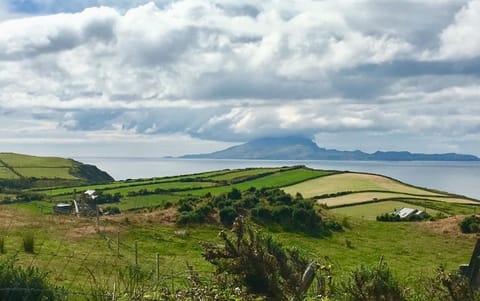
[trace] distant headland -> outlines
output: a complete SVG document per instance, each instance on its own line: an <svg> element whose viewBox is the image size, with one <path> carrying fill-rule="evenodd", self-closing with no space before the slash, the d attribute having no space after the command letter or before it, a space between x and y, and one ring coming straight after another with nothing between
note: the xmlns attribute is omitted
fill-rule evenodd
<svg viewBox="0 0 480 301"><path fill-rule="evenodd" d="M413 153L406 151L377 151L373 153L367 153L359 150L351 151L344 151L333 149L322 148L310 139L298 136L290 136L286 137L269 137L257 139L243 144L227 148L223 150L205 154L192 154L183 156L180 158L211 159L242 159L275 160L345 160L368 161L480 161L480 158L473 155L452 153L435 154Z"/></svg>

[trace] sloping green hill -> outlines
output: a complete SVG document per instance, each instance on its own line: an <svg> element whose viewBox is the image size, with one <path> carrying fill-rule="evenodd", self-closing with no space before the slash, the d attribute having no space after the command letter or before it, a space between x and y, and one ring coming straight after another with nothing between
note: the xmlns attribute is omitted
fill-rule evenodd
<svg viewBox="0 0 480 301"><path fill-rule="evenodd" d="M28 179L32 186L52 186L73 184L110 182L114 180L109 174L97 168L96 166L84 164L75 160L56 157L43 157L12 153L0 153L0 180L18 181Z"/></svg>

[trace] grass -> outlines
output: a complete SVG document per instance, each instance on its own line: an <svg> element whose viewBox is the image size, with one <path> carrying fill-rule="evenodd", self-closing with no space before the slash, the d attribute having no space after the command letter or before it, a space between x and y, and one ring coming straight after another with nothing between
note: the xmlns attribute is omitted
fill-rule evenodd
<svg viewBox="0 0 480 301"><path fill-rule="evenodd" d="M359 193L353 193L341 196L334 197L321 199L317 200L317 203L321 204L325 204L330 207L334 207L348 205L365 203L366 202L370 202L374 200L384 200L397 199L401 198L414 200L416 199L420 201L426 200L439 201L450 203L455 203L472 204L480 205L480 203L467 199L451 197L422 196L418 196L401 193L385 192L361 192Z"/></svg>
<svg viewBox="0 0 480 301"><path fill-rule="evenodd" d="M79 186L73 187L62 188L44 189L33 189L36 191L44 193L50 196L54 196L72 194L74 190L78 191L84 191L89 189L100 190L111 190L119 188L134 187L169 182L179 182L186 179L190 179L207 178L211 176L216 176L220 175L233 172L229 170L222 170L220 171L210 172L188 175L169 177L160 178L142 179L128 180L118 181L111 183L106 184L86 185Z"/></svg>
<svg viewBox="0 0 480 301"><path fill-rule="evenodd" d="M50 202L46 201L30 201L32 202L24 203L14 203L7 206L9 206L13 208L25 209L35 213L52 214L53 212L53 208L54 204Z"/></svg>
<svg viewBox="0 0 480 301"><path fill-rule="evenodd" d="M102 190L106 193L114 194L115 193L121 193L122 195L126 195L130 192L137 192L143 189L149 191L153 191L156 189L168 190L172 189L179 190L189 190L199 188L208 187L216 185L216 183L210 182L164 182L166 183L161 183L145 185L129 187L112 189L108 189Z"/></svg>
<svg viewBox="0 0 480 301"><path fill-rule="evenodd" d="M335 281L343 277L363 263L373 265L382 255L396 275L413 283L419 275L428 275L441 264L446 264L447 269L457 269L459 264L468 263L476 240L474 236L433 231L426 223L380 223L373 220L376 216L402 207L429 208L427 212L441 211L450 214L471 214L474 206L454 204L446 201L461 201L466 199L440 194L403 184L382 176L352 174L335 174L331 171L312 170L307 168L279 169L275 173L231 185L191 190L206 185L218 185L217 181L227 181L252 176L270 169L227 170L175 177L124 181L103 185L77 186L78 193L87 189L103 189L108 193L161 189L188 189L177 193L126 197L116 204L105 204L101 206L117 206L124 212L120 215L101 218L98 230L93 219L41 214L40 206L52 206L51 202L35 202L20 204L0 205L0 230L5 252L0 257L17 256L18 263L24 266L35 266L46 272L53 282L68 289L79 289L91 283L91 272L95 275L97 283L112 287L118 271L135 262L134 243L138 244L139 264L147 273L155 270L155 253L160 255L160 274L170 282L179 283L185 276L187 262L203 275L211 272L214 268L202 258L201 240L218 242L218 232L225 228L215 225L204 225L185 228L187 235L178 235L174 232L179 229L168 220L161 221L162 213L176 214L172 209L161 212L150 210L128 211L136 208L161 207L167 202L175 203L179 198L188 193L200 195L210 192L214 194L229 191L233 187L240 189L271 187L293 187L306 196L343 191L381 190L376 192L360 192L339 197L319 200L319 202L341 200L346 204L356 198L361 202L375 198L401 197L401 201L395 200L352 206L330 210L322 209L330 219L348 221L345 231L322 238L315 238L295 233L273 232L273 236L288 246L296 247L309 256L324 262L326 257L334 266ZM34 254L23 252L23 237L30 232L35 239ZM68 195L75 188L63 188L43 191L46 193ZM186 182L181 179L206 178L211 182L194 181ZM118 236L121 256L116 256Z"/></svg>
<svg viewBox="0 0 480 301"><path fill-rule="evenodd" d="M18 179L19 177L8 168L3 166L0 166L0 179Z"/></svg>
<svg viewBox="0 0 480 301"><path fill-rule="evenodd" d="M324 239L317 239L286 233L280 233L276 236L287 245L295 246L322 260L327 256L333 264L335 274L345 275L350 271L363 263L370 265L377 263L382 254L395 274L408 281L415 281L419 275L428 275L441 264L446 264L447 270L458 269L459 264L468 263L477 238L473 236L448 236L434 233L422 227L422 223L383 223L355 218L351 218L350 222L352 229L340 234L336 234ZM349 246L345 242L349 240Z"/></svg>
<svg viewBox="0 0 480 301"><path fill-rule="evenodd" d="M180 197L175 195L159 194L161 195L134 196L122 198L121 202L116 204L106 204L101 206L116 206L122 211L140 208L146 208L151 207L164 206L168 202L175 204Z"/></svg>
<svg viewBox="0 0 480 301"><path fill-rule="evenodd" d="M259 175L267 173L273 173L278 171L282 169L280 168L256 168L252 169L249 169L234 171L227 173L222 174L218 174L207 177L208 180L217 181L230 181L236 179L252 176Z"/></svg>
<svg viewBox="0 0 480 301"><path fill-rule="evenodd" d="M409 194L424 195L438 195L440 194L426 190L407 185L386 177L377 175L354 173L344 173L340 174L336 174L307 181L292 186L284 187L285 191L291 194L299 192L305 197L311 197L347 191L359 192L364 191L371 191L400 192Z"/></svg>
<svg viewBox="0 0 480 301"><path fill-rule="evenodd" d="M101 219L100 233L95 232L94 221L53 215L41 215L28 211L8 207L0 206L0 217L4 222L0 227L3 234L6 252L3 256L17 255L20 264L27 266L32 264L49 273L49 277L56 283L70 289L76 289L91 282L89 269L94 272L98 282L107 284L111 287L116 276L115 271L135 262L133 246L138 240L139 264L145 271L155 271L155 253L160 254L160 267L162 276L179 280L186 275L186 262L194 266L203 275L212 271L213 267L202 259L200 241L211 241L218 242L218 232L223 228L208 225L186 228L187 235L175 235L176 227L172 225L162 224L155 220L135 222L134 217L139 215L128 214L113 220ZM328 238L314 238L293 233L273 233L274 237L288 246L295 246L309 256L324 262L326 256L333 265L335 277L342 277L362 263L375 264L382 254L396 275L413 282L419 275L431 273L438 265L445 263L448 269L457 269L459 264L468 262L476 240L476 236L450 236L440 233L435 233L423 227L421 223L381 223L353 217L348 219L351 228L342 233L334 233ZM21 246L24 233L32 233L35 238L35 254L24 253ZM120 240L120 258L116 257L116 242L118 232Z"/></svg>
<svg viewBox="0 0 480 301"><path fill-rule="evenodd" d="M475 214L480 211L479 205L460 204L441 201L435 201L421 200L409 199L404 201L412 205L425 206L429 208L444 212L451 215L466 215Z"/></svg>
<svg viewBox="0 0 480 301"><path fill-rule="evenodd" d="M373 221L376 220L376 217L385 213L389 213L400 209L404 207L412 208L424 211L425 207L421 205L421 203L417 205L413 205L409 203L397 201L384 201L380 202L337 208L331 210L333 213L350 217L360 218ZM432 216L442 211L431 209L428 206L426 212Z"/></svg>
<svg viewBox="0 0 480 301"><path fill-rule="evenodd" d="M58 178L63 179L74 180L78 179L78 178L70 174L70 167L22 167L20 168L15 168L16 171L24 177L46 178L50 179L54 179Z"/></svg>
<svg viewBox="0 0 480 301"><path fill-rule="evenodd" d="M284 171L280 171L274 174L243 182L235 184L197 190L189 192L185 192L184 194L189 194L201 196L207 193L218 194L230 191L233 188L244 190L254 186L259 189L264 188L280 187L297 183L310 179L331 174L331 171L315 170L304 168L302 168Z"/></svg>
<svg viewBox="0 0 480 301"><path fill-rule="evenodd" d="M29 167L30 168L36 167L51 168L68 167L72 167L74 164L72 160L62 158L54 157L41 157L10 153L0 153L0 160L9 166L15 168Z"/></svg>

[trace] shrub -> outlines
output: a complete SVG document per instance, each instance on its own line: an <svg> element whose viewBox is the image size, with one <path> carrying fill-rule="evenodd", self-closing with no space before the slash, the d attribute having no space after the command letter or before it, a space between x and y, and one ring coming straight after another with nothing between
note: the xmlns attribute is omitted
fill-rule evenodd
<svg viewBox="0 0 480 301"><path fill-rule="evenodd" d="M435 275L433 276L418 282L418 287L412 293L413 300L431 300L454 301L480 301L480 292L473 290L468 279L459 273L458 271L450 273L446 272L444 266L438 267Z"/></svg>
<svg viewBox="0 0 480 301"><path fill-rule="evenodd" d="M218 274L233 276L234 283L245 286L249 293L263 295L269 300L277 300L281 301L292 300L301 300L314 279L316 271L316 263L311 263L295 249L288 249L273 240L271 236L263 235L254 229L241 218L236 218L232 230L234 237L230 237L223 231L219 234L225 245L219 247L217 243L204 243L204 258L216 266Z"/></svg>
<svg viewBox="0 0 480 301"><path fill-rule="evenodd" d="M10 259L6 261L0 262L0 300L22 300L26 301L49 300L54 300L54 294L51 285L47 282L46 273L41 273L35 267L22 268L14 265L14 259ZM10 290L11 288L15 288L15 290Z"/></svg>
<svg viewBox="0 0 480 301"><path fill-rule="evenodd" d="M220 218L220 220L225 226L230 228L233 224L234 221L238 215L237 211L232 207L224 207L224 208L220 210L219 214Z"/></svg>
<svg viewBox="0 0 480 301"><path fill-rule="evenodd" d="M389 301L399 301L406 300L404 293L398 282L396 281L387 265L381 259L378 265L374 267L368 267L363 265L358 269L352 272L347 282L343 283L341 287L341 294L344 296L345 300L360 301L382 300Z"/></svg>
<svg viewBox="0 0 480 301"><path fill-rule="evenodd" d="M460 227L462 232L465 233L478 233L480 230L480 217L476 216L477 215L473 215L465 218L460 222Z"/></svg>
<svg viewBox="0 0 480 301"><path fill-rule="evenodd" d="M29 233L28 233L23 236L23 248L25 252L30 253L34 253L34 238L33 234Z"/></svg>
<svg viewBox="0 0 480 301"><path fill-rule="evenodd" d="M242 198L242 196L241 191L236 188L232 188L232 189L227 195L228 198L233 200L237 200Z"/></svg>

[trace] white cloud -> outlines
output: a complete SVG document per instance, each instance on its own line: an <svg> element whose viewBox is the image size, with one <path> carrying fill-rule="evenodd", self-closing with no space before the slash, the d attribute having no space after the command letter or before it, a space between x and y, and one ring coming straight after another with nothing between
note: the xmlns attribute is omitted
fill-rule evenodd
<svg viewBox="0 0 480 301"><path fill-rule="evenodd" d="M480 56L480 40L478 37L478 30L480 27L480 0L472 0L459 11L455 16L454 22L443 31L440 36L441 41L441 45L438 56L440 58L454 59L467 58L471 58Z"/></svg>

